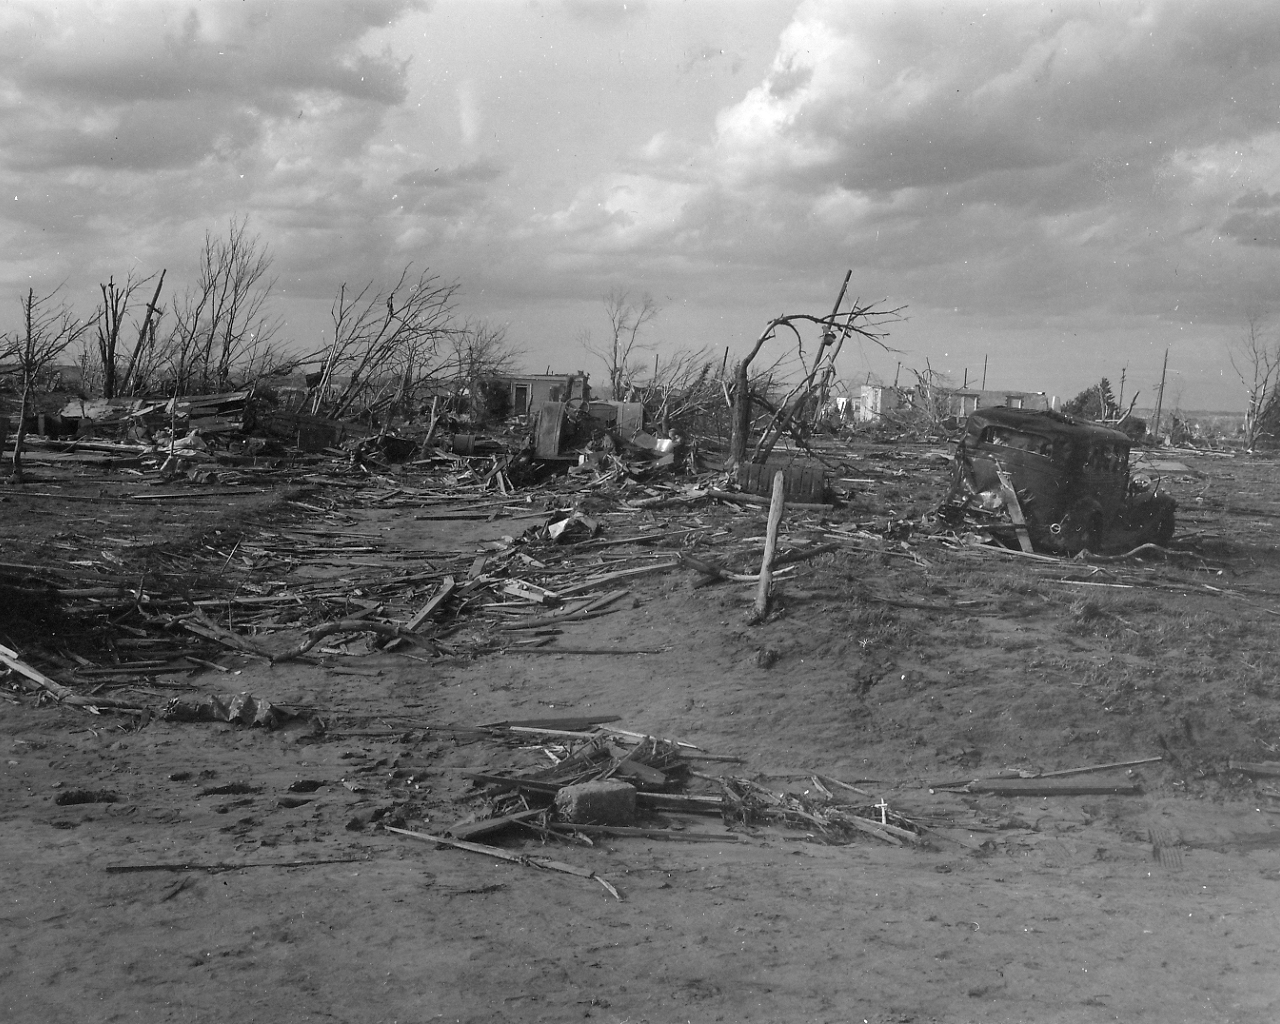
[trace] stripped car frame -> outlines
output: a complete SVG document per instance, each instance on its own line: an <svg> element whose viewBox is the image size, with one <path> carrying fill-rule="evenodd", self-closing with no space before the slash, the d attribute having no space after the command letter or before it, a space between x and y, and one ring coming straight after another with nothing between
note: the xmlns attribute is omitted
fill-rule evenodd
<svg viewBox="0 0 1280 1024"><path fill-rule="evenodd" d="M1130 469L1131 437L1118 429L1048 411L992 407L969 415L955 452L952 485L944 506L993 514L992 533L1006 540L1020 525L1003 525L993 518L998 513L1024 519L1027 537L1036 550L1071 556L1085 550L1096 553L1126 551L1145 543L1168 545L1175 528L1176 502L1145 478L1132 475Z"/></svg>

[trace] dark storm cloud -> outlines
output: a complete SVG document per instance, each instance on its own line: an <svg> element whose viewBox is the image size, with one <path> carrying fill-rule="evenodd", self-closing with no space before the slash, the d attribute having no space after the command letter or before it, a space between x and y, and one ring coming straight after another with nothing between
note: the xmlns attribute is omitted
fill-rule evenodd
<svg viewBox="0 0 1280 1024"><path fill-rule="evenodd" d="M0 140L7 165L25 170L80 166L160 168L191 165L209 156L227 156L256 142L270 119L298 116L309 100L344 102L376 110L404 100L407 62L386 54L372 55L357 49L362 36L416 6L406 2L320 3L175 3L75 8L79 16L58 17L58 8L23 4L9 14L11 23L0 36Z"/></svg>
<svg viewBox="0 0 1280 1024"><path fill-rule="evenodd" d="M979 6L961 3L937 11L924 6L903 10L877 5L814 4L804 9L783 39L783 49L766 81L723 126L728 142L749 147L767 141L794 146L799 158L763 160L753 169L817 189L829 184L872 191L959 184L998 170L1042 168L1125 151L1150 167L1176 149L1238 139L1276 127L1275 83L1280 74L1280 8L1254 4L1065 4L1052 9L1013 6L988 18Z"/></svg>
<svg viewBox="0 0 1280 1024"><path fill-rule="evenodd" d="M1273 247L1280 247L1280 208L1268 213L1259 213L1237 214L1227 219L1221 226L1222 233L1235 238L1240 244Z"/></svg>

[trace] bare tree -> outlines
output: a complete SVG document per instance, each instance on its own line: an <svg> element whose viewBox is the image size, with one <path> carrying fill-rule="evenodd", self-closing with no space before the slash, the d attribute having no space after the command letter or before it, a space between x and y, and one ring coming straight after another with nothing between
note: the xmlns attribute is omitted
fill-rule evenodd
<svg viewBox="0 0 1280 1024"><path fill-rule="evenodd" d="M99 285L103 300L96 322L96 369L100 376L101 391L104 398L113 398L126 391L141 348L146 344L150 322L154 315L164 277L163 270L141 325L137 325L138 338L122 370L120 360L124 354L120 349L121 337L136 290L149 283L156 275L137 279L130 269L123 284L117 284L111 276L107 283Z"/></svg>
<svg viewBox="0 0 1280 1024"><path fill-rule="evenodd" d="M1280 382L1280 337L1268 324L1266 316L1258 310L1247 312L1245 326L1241 335L1227 346L1230 362L1244 388L1247 400L1244 424L1244 439L1248 448L1253 449L1258 441L1262 413L1267 407Z"/></svg>
<svg viewBox="0 0 1280 1024"><path fill-rule="evenodd" d="M698 349L682 349L664 358L655 354L653 373L647 382L635 385L634 395L645 407L649 416L658 422L663 433L669 433L672 425L690 417L703 417L718 406L723 407L724 387L714 371L718 369L715 354L708 345Z"/></svg>
<svg viewBox="0 0 1280 1024"><path fill-rule="evenodd" d="M633 301L628 290L614 287L602 299L609 324L609 339L602 345L594 343L589 331L580 332L579 343L588 353L597 357L605 364L610 384L609 397L616 401L624 398L634 377L645 368L636 358L648 347L640 343L640 331L659 314L660 308L649 293L643 294L638 301Z"/></svg>
<svg viewBox="0 0 1280 1024"><path fill-rule="evenodd" d="M228 390L234 369L240 378L259 375L275 358L271 344L281 322L268 314L268 300L275 281L267 276L273 259L266 245L247 232L247 219L231 220L226 238L216 238L208 231L200 254L197 280L176 305L169 345L185 354L182 359L168 361L182 364L185 378L177 383L181 391Z"/></svg>
<svg viewBox="0 0 1280 1024"><path fill-rule="evenodd" d="M372 281L351 296L344 282L331 308L332 338L323 357L320 381L313 397L313 413L325 409L333 419L349 414L363 394L366 406L373 404L369 397L398 386L403 390L405 381L416 381L433 374L444 358L443 346L460 330L455 324L454 300L459 284L446 282L426 270L411 282L407 266L392 289L377 288Z"/></svg>
<svg viewBox="0 0 1280 1024"><path fill-rule="evenodd" d="M927 432L936 431L942 422L951 412L951 400L955 389L953 379L941 372L933 370L926 358L926 369L922 371L909 367L917 382L915 387L908 395L909 401L898 409L892 417L899 427Z"/></svg>
<svg viewBox="0 0 1280 1024"><path fill-rule="evenodd" d="M470 398L472 415L479 419L485 415L486 381L514 373L520 353L507 341L505 325L493 325L484 320L468 324L449 339L450 354L447 366L448 373L453 377L455 394L465 390Z"/></svg>
<svg viewBox="0 0 1280 1024"><path fill-rule="evenodd" d="M68 305L57 298L60 289L56 288L46 295L37 298L31 288L21 299L22 324L18 334L0 336L0 355L15 362L21 395L12 458L12 479L20 484L23 479L22 456L26 433L26 423L34 396L46 380L55 360L83 336L97 316L85 322L76 317Z"/></svg>
<svg viewBox="0 0 1280 1024"><path fill-rule="evenodd" d="M794 338L804 372L799 382L792 387L778 405L770 422L752 453L752 461L763 462L783 433L789 430L821 389L820 379L826 367L849 336L856 336L888 350L886 325L903 319L903 307L889 308L880 303L864 303L856 299L848 311L840 312L849 278L847 274L832 314L825 317L808 314L791 314L778 317L770 321L749 352L736 366L733 390L733 418L729 462L732 467L745 461L748 435L752 419L753 392L750 377L750 365L765 343L775 337L780 328L788 330ZM805 360L803 338L797 325L807 323L822 328L822 336L812 360Z"/></svg>

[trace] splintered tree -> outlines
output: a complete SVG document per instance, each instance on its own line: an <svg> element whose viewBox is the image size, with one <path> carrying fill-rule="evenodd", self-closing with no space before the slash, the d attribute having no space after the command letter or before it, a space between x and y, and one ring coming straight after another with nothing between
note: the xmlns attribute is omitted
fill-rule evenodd
<svg viewBox="0 0 1280 1024"><path fill-rule="evenodd" d="M26 421L31 411L32 401L58 357L81 338L94 321L81 321L58 296L58 289L38 298L30 288L21 298L22 324L16 335L0 337L0 356L15 363L21 395L12 458L12 480L19 483L23 480L22 456L26 433Z"/></svg>
<svg viewBox="0 0 1280 1024"><path fill-rule="evenodd" d="M747 437L752 423L753 392L749 367L766 342L776 337L782 328L793 336L803 375L776 405L773 414L751 456L753 462L764 462L781 436L792 429L798 418L821 392L823 380L830 379L827 369L832 366L845 340L852 336L871 342L888 351L886 325L903 319L903 307L887 307L881 303L865 303L855 299L848 310L841 311L852 271L845 278L832 313L825 317L809 314L787 314L771 320L748 353L736 366L733 390L733 416L729 463L731 467L747 461ZM823 333L811 359L805 355L803 338L798 325L816 325Z"/></svg>
<svg viewBox="0 0 1280 1024"><path fill-rule="evenodd" d="M715 354L708 345L698 349L680 350L663 358L655 355L652 376L645 382L636 386L636 398L645 406L648 417L659 424L663 433L670 433L671 429L691 420L703 422L723 410L725 391L722 381L715 372L719 369Z"/></svg>
<svg viewBox="0 0 1280 1024"><path fill-rule="evenodd" d="M1104 377L1098 383L1080 393L1062 406L1062 413L1096 421L1116 418L1119 414L1119 406L1114 396L1110 381Z"/></svg>
<svg viewBox="0 0 1280 1024"><path fill-rule="evenodd" d="M1260 311L1250 311L1246 316L1245 328L1240 336L1229 345L1229 359L1244 389L1247 400L1243 430L1246 446L1251 449L1256 446L1263 432L1264 413L1273 402L1280 379L1280 336L1268 325L1266 317Z"/></svg>
<svg viewBox="0 0 1280 1024"><path fill-rule="evenodd" d="M247 219L231 220L226 237L219 238L206 231L195 285L186 291L174 307L174 322L168 345L183 357L169 356L169 363L182 365L184 378L176 382L177 391L191 393L228 390L233 376L246 380L269 373L279 362L271 343L281 323L269 313L268 300L275 281L268 276L273 258L264 242L247 232Z"/></svg>
<svg viewBox="0 0 1280 1024"><path fill-rule="evenodd" d="M605 364L609 380L609 398L616 401L624 398L635 375L644 368L637 358L646 347L640 340L640 331L660 313L660 308L652 297L645 292L638 301L633 301L628 290L614 287L602 299L609 324L609 339L601 345L594 342L589 331L580 333L579 341L583 348Z"/></svg>
<svg viewBox="0 0 1280 1024"><path fill-rule="evenodd" d="M483 420L490 411L492 384L493 379L514 373L519 352L507 341L505 325L492 325L485 321L466 324L462 329L448 337L447 346L450 354L438 375L450 384L453 394L465 393L469 396L471 415L477 420Z"/></svg>
<svg viewBox="0 0 1280 1024"><path fill-rule="evenodd" d="M96 353L102 396L109 399L129 392L131 381L139 364L139 357L147 346L165 273L161 272L153 295L147 307L141 324L137 325L138 335L132 351L127 356L121 349L121 335L137 290L150 282L154 275L138 279L130 269L123 284L117 284L113 277L100 286L103 302L99 308L96 323Z"/></svg>
<svg viewBox="0 0 1280 1024"><path fill-rule="evenodd" d="M332 338L323 357L320 382L315 390L312 411L318 413L323 409L332 419L351 414L360 400L367 409L388 389L429 376L440 365L444 345L456 332L454 298L460 285L443 281L436 275L424 270L416 280L410 278L410 267L406 267L393 287L385 290L370 282L352 295L344 282L331 308Z"/></svg>

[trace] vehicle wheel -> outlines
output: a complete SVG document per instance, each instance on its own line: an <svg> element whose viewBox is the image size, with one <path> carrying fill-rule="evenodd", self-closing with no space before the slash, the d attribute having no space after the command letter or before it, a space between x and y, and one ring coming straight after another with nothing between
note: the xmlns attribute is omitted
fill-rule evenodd
<svg viewBox="0 0 1280 1024"><path fill-rule="evenodd" d="M1104 538L1103 520L1100 513L1094 513L1090 518L1085 533L1084 542L1080 550L1086 549L1092 553L1100 553Z"/></svg>
<svg viewBox="0 0 1280 1024"><path fill-rule="evenodd" d="M1095 553L1099 551L1103 538L1103 520L1101 512L1094 503L1084 502L1071 508L1063 517L1059 534L1058 547L1065 553L1073 556L1086 549Z"/></svg>

